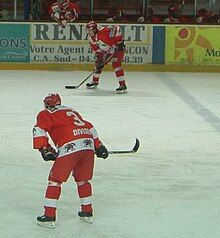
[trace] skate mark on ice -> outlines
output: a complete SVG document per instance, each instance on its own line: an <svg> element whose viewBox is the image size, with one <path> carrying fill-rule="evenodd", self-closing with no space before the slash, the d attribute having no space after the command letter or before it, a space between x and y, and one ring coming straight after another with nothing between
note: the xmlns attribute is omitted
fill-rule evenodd
<svg viewBox="0 0 220 238"><path fill-rule="evenodd" d="M128 92L125 94L117 94L114 89L103 89L99 88L97 89L88 91L82 90L84 91L80 91L76 94L74 95L81 96L101 96L106 97L110 96L121 97L136 97L134 98L140 97L140 98L144 97L148 98L149 97L163 97L163 96L144 91L139 91L129 90L128 88Z"/></svg>
<svg viewBox="0 0 220 238"><path fill-rule="evenodd" d="M162 82L171 90L183 101L189 106L199 115L207 122L219 133L220 133L220 118L213 113L207 108L199 102L199 101L183 88L176 82L173 80L169 78L165 78L167 79L161 79Z"/></svg>

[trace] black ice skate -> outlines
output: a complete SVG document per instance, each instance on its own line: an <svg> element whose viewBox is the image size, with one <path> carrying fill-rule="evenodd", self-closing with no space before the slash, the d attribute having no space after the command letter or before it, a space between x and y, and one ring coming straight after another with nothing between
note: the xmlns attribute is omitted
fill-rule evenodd
<svg viewBox="0 0 220 238"><path fill-rule="evenodd" d="M78 211L78 215L80 219L80 220L84 221L84 222L92 224L93 222L93 213L91 212L87 213L87 212L80 211L79 213Z"/></svg>
<svg viewBox="0 0 220 238"><path fill-rule="evenodd" d="M89 89L93 89L97 88L98 84L99 83L93 81L91 82L86 84L86 87Z"/></svg>
<svg viewBox="0 0 220 238"><path fill-rule="evenodd" d="M37 217L37 224L40 226L53 229L55 228L55 217L50 217L43 215L44 216Z"/></svg>
<svg viewBox="0 0 220 238"><path fill-rule="evenodd" d="M125 85L121 85L123 86L119 86L116 90L116 93L120 94L124 94L127 93L127 86Z"/></svg>

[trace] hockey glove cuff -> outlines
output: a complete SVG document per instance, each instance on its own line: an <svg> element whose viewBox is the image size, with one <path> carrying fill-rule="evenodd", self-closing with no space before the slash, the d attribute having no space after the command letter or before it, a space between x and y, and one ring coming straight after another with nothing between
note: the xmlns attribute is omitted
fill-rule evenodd
<svg viewBox="0 0 220 238"><path fill-rule="evenodd" d="M55 150L55 149L50 146L48 147L44 147L38 151L41 153L42 158L46 161L55 161L58 155L58 154Z"/></svg>
<svg viewBox="0 0 220 238"><path fill-rule="evenodd" d="M99 51L99 49L95 54L95 71L100 72L101 72L104 66L105 62L105 60L104 60L106 56L106 55L103 51Z"/></svg>
<svg viewBox="0 0 220 238"><path fill-rule="evenodd" d="M95 153L97 156L98 157L105 159L108 157L108 151L106 147L102 144L100 147L95 149Z"/></svg>
<svg viewBox="0 0 220 238"><path fill-rule="evenodd" d="M95 65L95 72L97 73L101 73L102 70L104 66L104 63L100 64Z"/></svg>
<svg viewBox="0 0 220 238"><path fill-rule="evenodd" d="M126 47L124 43L124 41L123 41L119 43L118 42L117 49L119 51L124 51Z"/></svg>

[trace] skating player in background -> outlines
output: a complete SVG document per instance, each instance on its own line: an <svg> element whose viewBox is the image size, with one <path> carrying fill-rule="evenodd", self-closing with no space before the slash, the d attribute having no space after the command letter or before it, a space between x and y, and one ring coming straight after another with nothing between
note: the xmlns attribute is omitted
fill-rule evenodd
<svg viewBox="0 0 220 238"><path fill-rule="evenodd" d="M61 186L63 182L66 182L71 172L77 185L78 193L81 203L81 210L78 214L79 218L85 222L92 223L93 212L92 205L92 188L89 180L91 180L93 176L94 160L94 155L96 152L97 157L106 158L108 157L108 151L104 145L100 141L96 130L91 123L83 119L79 113L72 109L61 105L61 97L57 94L49 94L44 100L45 109L38 114L36 124L33 129L33 145L34 149L38 149L42 157L46 161L54 161L48 179L48 184L45 195L44 212L44 216L37 217L38 225L50 228L55 228L56 212L56 204L59 199L61 192ZM56 146L56 150L48 143L48 134Z"/></svg>
<svg viewBox="0 0 220 238"><path fill-rule="evenodd" d="M97 87L99 83L99 79L102 72L104 66L111 60L112 62L112 66L114 70L119 83L119 86L116 90L117 93L127 93L127 88L124 76L124 71L122 67L122 62L124 57L125 51L125 47L123 35L121 30L119 26L109 26L98 28L96 21L91 21L86 24L86 30L88 34L88 40L91 47L96 56L95 65L95 71L92 82L86 84L87 88L91 89Z"/></svg>
<svg viewBox="0 0 220 238"><path fill-rule="evenodd" d="M59 25L64 29L68 22L69 23L74 21L77 19L78 19L79 10L80 10L78 5L69 1L70 0L58 0L58 1L52 4L49 8L49 14L54 20L58 22Z"/></svg>

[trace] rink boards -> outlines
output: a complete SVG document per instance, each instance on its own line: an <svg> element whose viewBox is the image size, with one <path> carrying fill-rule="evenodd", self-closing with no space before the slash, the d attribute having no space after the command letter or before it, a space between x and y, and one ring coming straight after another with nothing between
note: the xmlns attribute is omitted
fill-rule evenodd
<svg viewBox="0 0 220 238"><path fill-rule="evenodd" d="M122 30L126 44L126 52L124 60L124 69L132 71L188 71L211 72L220 72L220 26L174 25L159 25L137 24L119 24ZM94 62L94 55L89 46L86 33L84 29L84 23L79 23L69 24L64 30L55 23L42 23L0 23L0 69L28 69L51 70L92 70ZM112 68L108 65L107 70ZM99 25L105 25L105 23Z"/></svg>

